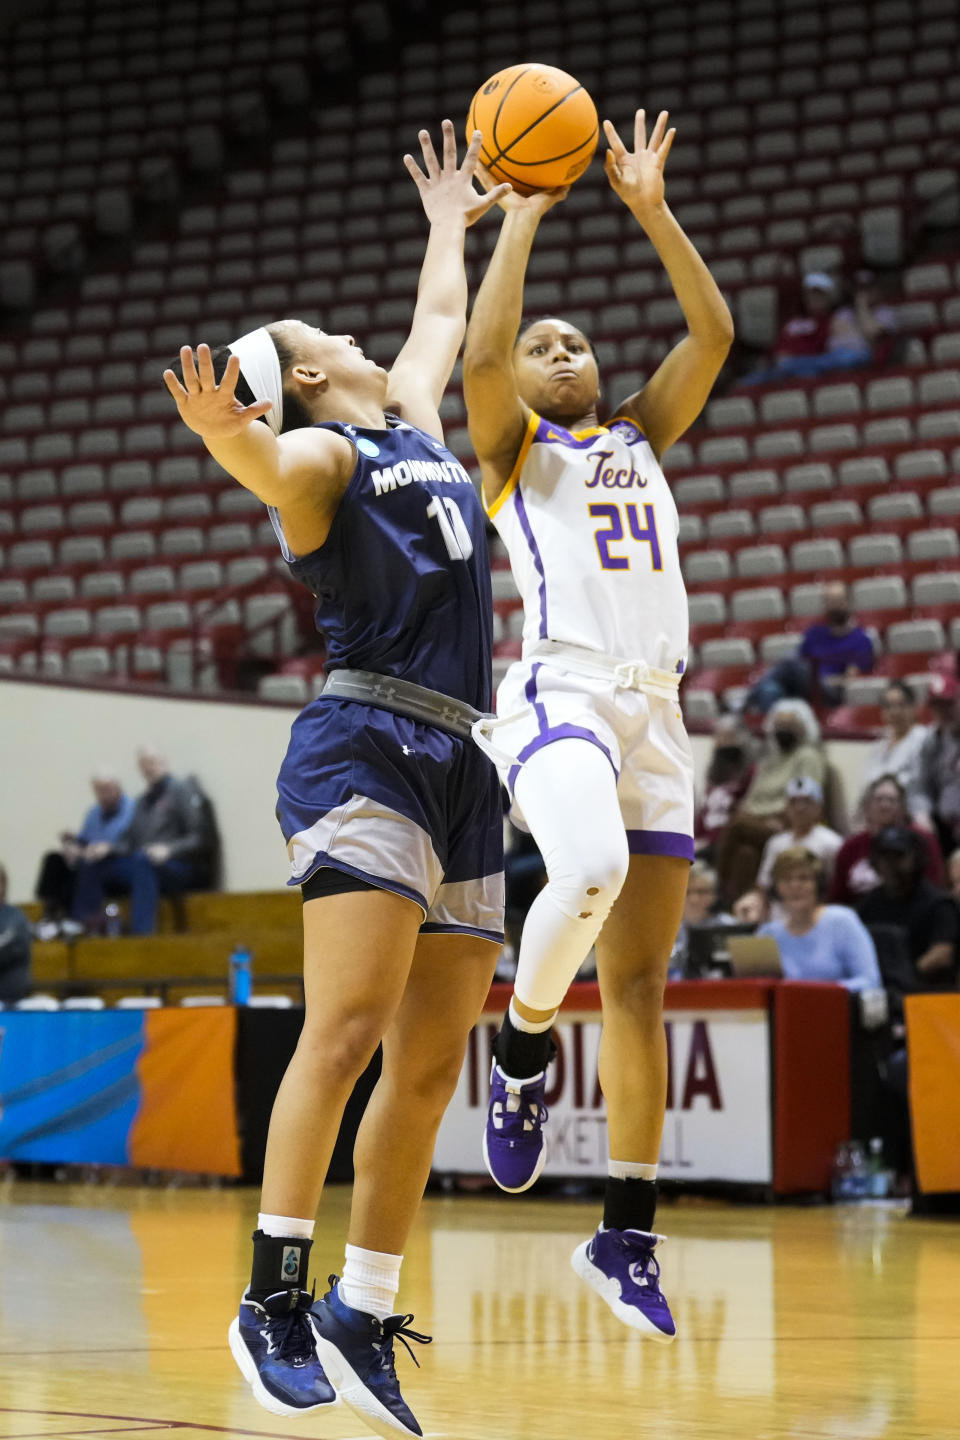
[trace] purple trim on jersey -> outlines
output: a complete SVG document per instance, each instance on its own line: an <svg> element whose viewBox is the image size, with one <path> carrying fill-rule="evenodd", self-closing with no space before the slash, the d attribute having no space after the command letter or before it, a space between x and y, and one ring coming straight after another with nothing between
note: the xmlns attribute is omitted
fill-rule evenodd
<svg viewBox="0 0 960 1440"><path fill-rule="evenodd" d="M549 728L549 723L544 705L537 697L537 676L543 662L535 662L532 666L530 675L525 686L525 697L532 706L536 716L539 729L542 734Z"/></svg>
<svg viewBox="0 0 960 1440"><path fill-rule="evenodd" d="M548 745L562 739L573 738L585 740L599 748L608 760L618 779L619 773L607 746L589 729L570 724L558 726L544 729L519 752L516 763L510 768L507 780L508 791L512 797L517 777L524 763L538 751Z"/></svg>
<svg viewBox="0 0 960 1440"><path fill-rule="evenodd" d="M598 438L599 427L586 436L578 436L560 426L541 417L534 438L537 443L561 443L575 449L589 449Z"/></svg>
<svg viewBox="0 0 960 1440"><path fill-rule="evenodd" d="M531 552L536 570L540 577L539 595L540 613L539 638L547 638L547 613L545 572L542 559L531 527L522 496L521 488L518 484L514 494L517 516L523 533Z"/></svg>
<svg viewBox="0 0 960 1440"><path fill-rule="evenodd" d="M490 941L502 945L504 941L504 932L487 930L469 926L445 925L425 922L420 929L420 934L463 934Z"/></svg>
<svg viewBox="0 0 960 1440"><path fill-rule="evenodd" d="M377 888L392 892L411 900L423 909L425 918L429 909L425 897L413 888L396 881L382 877L342 862L322 851L316 853L313 861L306 874L298 877L292 877L286 882L289 887L300 887L321 868L328 867L365 881Z"/></svg>
<svg viewBox="0 0 960 1440"><path fill-rule="evenodd" d="M693 862L695 855L693 838L678 832L642 830L627 830L627 836L629 853L643 855L664 855L683 859Z"/></svg>

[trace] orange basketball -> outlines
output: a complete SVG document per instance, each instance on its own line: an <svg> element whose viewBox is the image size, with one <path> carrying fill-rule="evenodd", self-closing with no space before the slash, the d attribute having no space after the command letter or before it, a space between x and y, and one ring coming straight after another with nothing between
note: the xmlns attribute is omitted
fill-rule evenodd
<svg viewBox="0 0 960 1440"><path fill-rule="evenodd" d="M598 139L598 118L594 102L575 78L555 67L531 62L508 67L496 73L478 90L471 103L467 123L467 139L476 130L482 131L483 143L480 159L498 182L509 181L520 194L569 185L584 173L594 154Z"/></svg>

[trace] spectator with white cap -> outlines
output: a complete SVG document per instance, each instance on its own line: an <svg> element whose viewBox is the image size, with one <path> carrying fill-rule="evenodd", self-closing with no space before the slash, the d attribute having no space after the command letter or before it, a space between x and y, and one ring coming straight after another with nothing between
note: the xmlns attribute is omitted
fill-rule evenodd
<svg viewBox="0 0 960 1440"><path fill-rule="evenodd" d="M789 848L799 845L814 853L822 863L824 877L829 883L835 858L843 842L843 836L822 822L823 804L823 790L821 784L810 775L798 775L787 782L785 812L787 829L770 837L764 849L757 877L757 887L767 889L772 883L773 867L778 855Z"/></svg>
<svg viewBox="0 0 960 1440"><path fill-rule="evenodd" d="M804 277L802 291L802 313L793 316L782 325L775 344L772 364L745 376L741 384L756 384L787 377L805 378L836 370L868 364L873 357L875 341L895 325L892 309L877 303L875 288L859 281L852 304L837 305L837 282L825 271L810 271Z"/></svg>

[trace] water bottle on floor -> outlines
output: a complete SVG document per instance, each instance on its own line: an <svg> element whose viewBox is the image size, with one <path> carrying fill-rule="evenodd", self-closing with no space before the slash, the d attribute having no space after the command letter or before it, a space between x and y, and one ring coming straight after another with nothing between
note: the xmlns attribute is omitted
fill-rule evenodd
<svg viewBox="0 0 960 1440"><path fill-rule="evenodd" d="M252 957L244 946L236 946L229 957L229 1000L232 1005L245 1005L249 1003L252 987Z"/></svg>

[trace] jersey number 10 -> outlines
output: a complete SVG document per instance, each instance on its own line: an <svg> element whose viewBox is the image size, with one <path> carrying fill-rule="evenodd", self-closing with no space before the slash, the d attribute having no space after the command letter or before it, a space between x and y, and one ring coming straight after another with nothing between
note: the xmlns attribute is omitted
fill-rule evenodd
<svg viewBox="0 0 960 1440"><path fill-rule="evenodd" d="M451 498L434 496L427 506L427 516L437 521L450 559L466 561L474 553L472 540L457 503Z"/></svg>
<svg viewBox="0 0 960 1440"><path fill-rule="evenodd" d="M630 560L628 556L610 554L610 546L627 538L620 506L616 504L589 504L588 512L591 517L606 519L607 525L596 530L595 537L601 568L608 570L626 570L630 568ZM644 503L645 526L641 526L638 504L628 503L624 506L630 539L650 545L651 567L655 573L663 570L662 557L653 504Z"/></svg>

